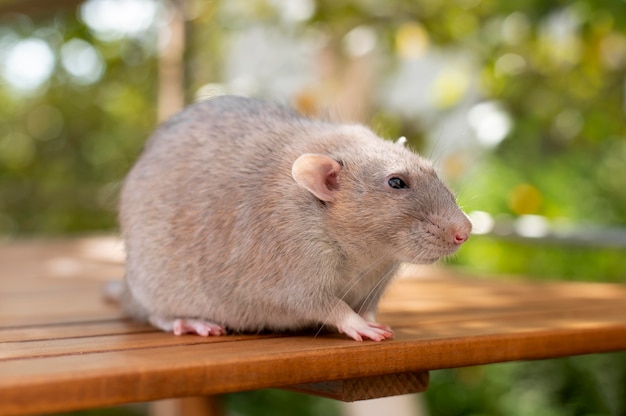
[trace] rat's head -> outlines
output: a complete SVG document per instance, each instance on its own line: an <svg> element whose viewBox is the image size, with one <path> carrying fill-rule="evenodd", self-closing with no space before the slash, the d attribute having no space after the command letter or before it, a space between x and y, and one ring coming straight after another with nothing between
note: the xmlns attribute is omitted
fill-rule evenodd
<svg viewBox="0 0 626 416"><path fill-rule="evenodd" d="M454 253L467 239L471 230L471 223L458 206L453 195L438 177L431 163L399 145L377 139L359 143L355 148L331 155L321 154L303 154L293 163L292 175L296 182L320 200L324 202L329 226L337 239L357 249L362 248L370 252L380 252L392 256L397 260L415 263L432 263L441 257Z"/></svg>

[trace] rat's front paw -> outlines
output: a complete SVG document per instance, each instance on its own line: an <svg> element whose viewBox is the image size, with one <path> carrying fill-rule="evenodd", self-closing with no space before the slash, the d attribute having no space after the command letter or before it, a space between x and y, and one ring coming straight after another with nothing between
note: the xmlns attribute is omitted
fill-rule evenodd
<svg viewBox="0 0 626 416"><path fill-rule="evenodd" d="M380 341L394 337L391 329L386 325L374 322L367 322L357 315L347 317L342 324L338 326L338 331L352 338L357 341L363 341L364 338L376 341Z"/></svg>

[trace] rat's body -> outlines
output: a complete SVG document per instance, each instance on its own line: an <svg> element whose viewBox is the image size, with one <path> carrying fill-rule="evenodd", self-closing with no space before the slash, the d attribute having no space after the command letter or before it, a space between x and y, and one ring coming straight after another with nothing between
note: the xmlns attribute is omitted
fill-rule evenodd
<svg viewBox="0 0 626 416"><path fill-rule="evenodd" d="M362 126L333 124L306 119L285 108L257 100L239 97L221 97L190 106L158 129L127 178L121 195L120 220L127 251L126 278L121 300L127 312L138 319L146 319L164 330L220 335L227 329L235 331L289 330L322 325L330 326L353 338L381 340L392 336L390 329L373 321L378 300L401 262L429 263L456 250L467 238L471 225L457 206L452 195L437 178L430 163L401 146L382 140Z"/></svg>

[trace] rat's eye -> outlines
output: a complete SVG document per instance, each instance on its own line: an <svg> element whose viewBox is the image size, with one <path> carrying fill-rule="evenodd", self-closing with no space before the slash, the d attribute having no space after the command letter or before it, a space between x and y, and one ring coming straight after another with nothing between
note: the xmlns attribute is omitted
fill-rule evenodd
<svg viewBox="0 0 626 416"><path fill-rule="evenodd" d="M409 187L401 178L395 177L393 177L388 180L388 184L391 188L396 189L402 189L409 188Z"/></svg>

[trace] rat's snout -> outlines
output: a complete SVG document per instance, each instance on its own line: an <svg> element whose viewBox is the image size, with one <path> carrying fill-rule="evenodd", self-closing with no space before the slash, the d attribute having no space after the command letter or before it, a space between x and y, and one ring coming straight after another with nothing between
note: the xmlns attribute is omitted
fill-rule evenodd
<svg viewBox="0 0 626 416"><path fill-rule="evenodd" d="M441 255L447 255L454 252L464 243L468 240L472 229L472 225L466 214L456 207L453 211L442 215L430 215L426 227L427 232L437 240L434 244L442 249Z"/></svg>

